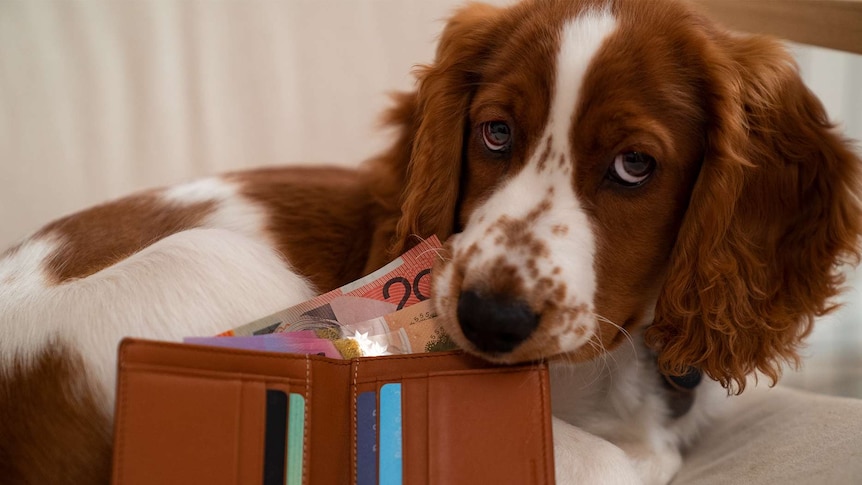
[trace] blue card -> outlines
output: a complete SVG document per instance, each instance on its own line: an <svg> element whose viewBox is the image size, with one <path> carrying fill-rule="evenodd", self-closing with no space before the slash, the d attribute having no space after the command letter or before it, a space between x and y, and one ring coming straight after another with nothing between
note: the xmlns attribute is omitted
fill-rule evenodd
<svg viewBox="0 0 862 485"><path fill-rule="evenodd" d="M379 485L402 485L402 420L401 383L389 383L382 386L380 390L380 398L379 479Z"/></svg>
<svg viewBox="0 0 862 485"><path fill-rule="evenodd" d="M356 485L377 485L377 392L369 391L360 394L357 399L356 408L357 428L356 432L357 446L357 480Z"/></svg>

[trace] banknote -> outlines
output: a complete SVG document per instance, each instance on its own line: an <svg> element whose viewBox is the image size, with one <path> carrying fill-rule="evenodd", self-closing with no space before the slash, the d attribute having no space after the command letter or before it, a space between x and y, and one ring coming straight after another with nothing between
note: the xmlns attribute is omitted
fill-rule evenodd
<svg viewBox="0 0 862 485"><path fill-rule="evenodd" d="M309 329L317 329L358 323L398 311L428 299L430 295L430 273L441 245L436 236L432 236L378 270L356 281L307 301L221 334L219 336L248 336Z"/></svg>
<svg viewBox="0 0 862 485"><path fill-rule="evenodd" d="M333 358L344 358L333 341L318 336L313 332L292 332L275 334L229 338L221 337L189 337L184 339L184 343L211 346L263 351L321 355Z"/></svg>
<svg viewBox="0 0 862 485"><path fill-rule="evenodd" d="M359 356L370 356L417 353L450 350L454 349L455 345L440 326L430 300L426 300L393 313L352 324L341 325L339 338L356 340Z"/></svg>
<svg viewBox="0 0 862 485"><path fill-rule="evenodd" d="M426 300L396 312L360 322L342 325L320 326L314 329L249 336L233 337L191 337L184 339L184 343L253 350L321 355L333 358L346 359L362 357L442 351L454 349L454 344L440 326L430 300Z"/></svg>

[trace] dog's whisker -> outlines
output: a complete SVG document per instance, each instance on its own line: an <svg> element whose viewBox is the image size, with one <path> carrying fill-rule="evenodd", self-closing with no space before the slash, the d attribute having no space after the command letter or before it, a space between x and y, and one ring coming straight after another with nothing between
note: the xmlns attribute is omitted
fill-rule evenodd
<svg viewBox="0 0 862 485"><path fill-rule="evenodd" d="M570 365L568 367L570 373L569 377L576 375L575 366L578 366L588 371L580 385L579 390L587 389L600 380L605 369L611 370L606 361L605 353L602 344L591 339L586 342L591 348L596 349L597 358L590 362L584 363L575 363L570 360L571 356L568 354L564 354L566 359Z"/></svg>
<svg viewBox="0 0 862 485"><path fill-rule="evenodd" d="M592 311L592 315L599 321L607 324L612 326L618 330L625 338L631 347L636 357L637 355L637 347L631 334L625 328L606 317Z"/></svg>
<svg viewBox="0 0 862 485"><path fill-rule="evenodd" d="M451 261L452 258L449 252L446 248L439 247L439 248L434 247L430 247L426 250L419 254L423 255L427 254L432 251L441 261L446 262ZM425 242L428 239L414 233L409 236L418 240L420 244Z"/></svg>
<svg viewBox="0 0 862 485"><path fill-rule="evenodd" d="M434 253L435 255L440 261L447 262L451 261L452 258L447 255L445 250L436 248L431 248L419 254L423 255L430 253Z"/></svg>

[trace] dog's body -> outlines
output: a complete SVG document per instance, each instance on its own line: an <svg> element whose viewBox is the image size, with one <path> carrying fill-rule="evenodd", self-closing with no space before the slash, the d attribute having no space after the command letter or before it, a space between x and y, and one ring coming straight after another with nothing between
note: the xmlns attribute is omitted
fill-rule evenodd
<svg viewBox="0 0 862 485"><path fill-rule="evenodd" d="M728 35L678 4L660 2L536 1L501 9L474 4L456 13L443 33L435 64L420 71L418 91L399 96L388 120L402 130L391 150L357 170L287 168L244 172L133 196L56 221L0 257L0 473L13 483L75 483L103 481L107 478L116 343L125 335L171 340L219 333L353 280L387 262L422 237L438 234L447 249L433 273L434 304L448 333L462 348L499 363L554 358L555 458L559 483L667 483L681 465L681 451L699 431L725 387L741 390L754 370L777 380L782 361L792 360L815 315L825 313L842 280L833 265L855 253L860 226L858 159L827 122L819 104L802 85L785 51L771 40ZM695 389L693 406L677 413L660 374L683 375L692 367L715 379Z"/></svg>

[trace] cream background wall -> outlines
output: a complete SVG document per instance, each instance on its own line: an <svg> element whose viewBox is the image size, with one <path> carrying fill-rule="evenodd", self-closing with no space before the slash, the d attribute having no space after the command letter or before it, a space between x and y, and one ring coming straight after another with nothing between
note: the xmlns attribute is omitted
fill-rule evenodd
<svg viewBox="0 0 862 485"><path fill-rule="evenodd" d="M150 1L0 0L0 247L7 246L53 218L140 188L169 184L211 173L262 165L301 163L356 164L386 146L387 134L376 128L380 113L387 105L387 91L410 89L413 65L432 60L437 35L458 0L245 0L154 0Z"/></svg>
<svg viewBox="0 0 862 485"><path fill-rule="evenodd" d="M376 127L379 114L387 105L386 92L412 87L411 67L432 59L436 39L445 18L461 0L150 0L0 0L0 250L58 216L143 188L170 184L208 174L263 165L302 163L356 164L386 146L388 135ZM841 313L817 327L806 371L787 382L823 391L862 396L862 294L856 285ZM798 46L795 50L806 80L852 137L862 138L862 57Z"/></svg>

